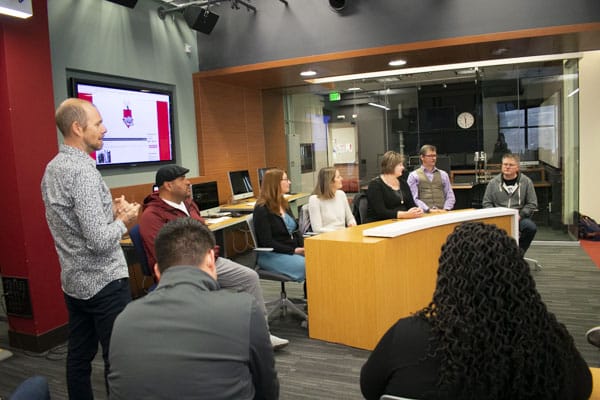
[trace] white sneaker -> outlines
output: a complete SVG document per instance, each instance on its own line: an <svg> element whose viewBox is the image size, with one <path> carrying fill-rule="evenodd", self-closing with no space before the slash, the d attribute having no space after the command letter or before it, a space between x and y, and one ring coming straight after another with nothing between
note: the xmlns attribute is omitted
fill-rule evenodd
<svg viewBox="0 0 600 400"><path fill-rule="evenodd" d="M274 351L276 351L288 345L289 344L289 340L283 339L271 334L270 335L270 341Z"/></svg>

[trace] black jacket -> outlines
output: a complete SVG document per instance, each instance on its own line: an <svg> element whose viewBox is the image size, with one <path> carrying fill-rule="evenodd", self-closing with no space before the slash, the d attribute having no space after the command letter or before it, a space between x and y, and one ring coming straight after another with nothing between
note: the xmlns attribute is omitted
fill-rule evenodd
<svg viewBox="0 0 600 400"><path fill-rule="evenodd" d="M273 213L264 205L256 205L253 214L254 225L258 247L268 247L273 248L275 252L289 254L293 254L296 247L303 247L303 240L297 229L290 235L283 219L280 215ZM286 213L295 219L290 209L286 209Z"/></svg>
<svg viewBox="0 0 600 400"><path fill-rule="evenodd" d="M368 201L367 222L371 222L388 219L396 219L398 211L407 211L411 208L416 207L412 194L408 185L404 179L398 177L400 188L400 194L391 188L378 176L372 180L369 184L367 192Z"/></svg>

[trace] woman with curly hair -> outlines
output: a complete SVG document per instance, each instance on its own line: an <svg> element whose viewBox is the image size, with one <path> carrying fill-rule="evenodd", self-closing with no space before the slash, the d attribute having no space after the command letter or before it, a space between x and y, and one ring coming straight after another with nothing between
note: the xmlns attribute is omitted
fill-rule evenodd
<svg viewBox="0 0 600 400"><path fill-rule="evenodd" d="M546 307L537 291L528 266L520 253L517 242L496 226L473 222L457 226L443 246L439 261L438 278L432 301L428 306L413 316L399 320L382 338L363 367L361 373L361 390L366 399L377 399L384 393L424 400L437 399L519 400L532 399L578 400L588 398L592 387L590 371L575 346L572 338L566 329Z"/></svg>

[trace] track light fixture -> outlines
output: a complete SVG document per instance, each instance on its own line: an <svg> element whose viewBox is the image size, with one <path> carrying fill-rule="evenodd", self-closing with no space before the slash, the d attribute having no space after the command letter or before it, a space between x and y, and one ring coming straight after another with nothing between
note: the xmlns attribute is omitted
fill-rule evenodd
<svg viewBox="0 0 600 400"><path fill-rule="evenodd" d="M345 0L329 0L329 3L332 9L339 12L340 11L341 11L346 7L347 3L347 1Z"/></svg>
<svg viewBox="0 0 600 400"><path fill-rule="evenodd" d="M133 8L134 8L138 0L109 0L107 1L112 2L126 7Z"/></svg>
<svg viewBox="0 0 600 400"><path fill-rule="evenodd" d="M185 19L189 27L206 34L210 34L215 26L219 16L209 10L209 6L214 4L219 5L227 0L199 0L174 5L171 1L165 0L159 0L164 3L174 7L168 8L160 6L157 11L160 18L164 20L169 13L179 12L183 13ZM253 5L249 4L252 0L229 0L232 9L240 9L240 6L245 7L247 11L252 11L257 12L257 10ZM134 0L110 0L108 1L128 2ZM288 0L278 0L283 3L288 7Z"/></svg>
<svg viewBox="0 0 600 400"><path fill-rule="evenodd" d="M207 9L201 7L199 6L193 5L185 8L183 15L185 20L189 27L202 33L206 34L210 34L214 28L217 22L219 17L217 14L213 13Z"/></svg>

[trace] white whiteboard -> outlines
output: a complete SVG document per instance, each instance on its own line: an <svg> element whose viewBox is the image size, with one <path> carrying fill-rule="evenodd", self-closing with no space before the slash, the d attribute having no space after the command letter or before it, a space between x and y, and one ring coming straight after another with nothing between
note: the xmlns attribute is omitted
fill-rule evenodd
<svg viewBox="0 0 600 400"><path fill-rule="evenodd" d="M356 146L357 139L356 128L353 126L349 127L332 127L331 130L332 158L334 164L349 163L355 163L356 159L357 145Z"/></svg>

